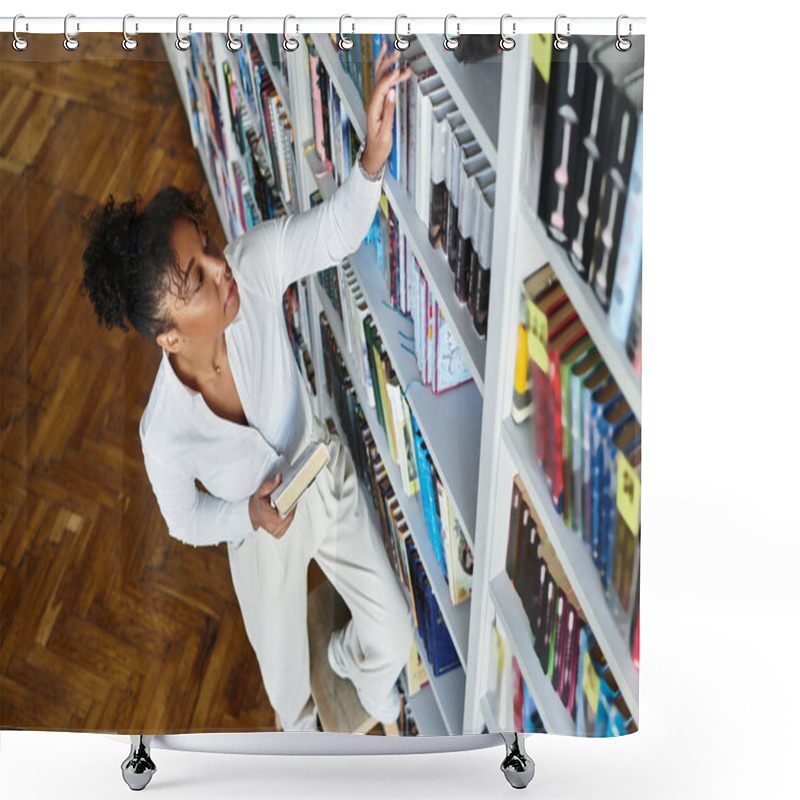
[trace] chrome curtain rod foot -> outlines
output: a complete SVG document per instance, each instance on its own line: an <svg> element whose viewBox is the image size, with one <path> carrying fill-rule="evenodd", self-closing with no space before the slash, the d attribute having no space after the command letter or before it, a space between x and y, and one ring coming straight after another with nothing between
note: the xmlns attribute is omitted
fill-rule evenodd
<svg viewBox="0 0 800 800"><path fill-rule="evenodd" d="M516 733L502 733L506 748L507 754L500 767L510 785L514 788L521 789L526 788L534 776L535 768L533 760L526 754L524 746L524 737Z"/></svg>
<svg viewBox="0 0 800 800"><path fill-rule="evenodd" d="M131 735L131 748L130 753L121 766L123 779L132 790L139 791L147 786L156 770L156 766L150 756L150 746L153 736L139 735Z"/></svg>

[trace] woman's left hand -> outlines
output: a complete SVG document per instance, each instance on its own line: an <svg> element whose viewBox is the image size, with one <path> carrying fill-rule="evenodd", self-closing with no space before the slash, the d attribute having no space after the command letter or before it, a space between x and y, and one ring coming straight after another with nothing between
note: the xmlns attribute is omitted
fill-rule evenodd
<svg viewBox="0 0 800 800"><path fill-rule="evenodd" d="M387 55L388 44L383 42L375 64L375 85L366 109L367 125L367 137L366 146L362 156L362 165L367 172L374 174L378 173L391 152L393 139L393 127L397 92L395 87L408 80L412 73L411 67L401 70L391 68L400 59L401 52L396 50L391 55Z"/></svg>

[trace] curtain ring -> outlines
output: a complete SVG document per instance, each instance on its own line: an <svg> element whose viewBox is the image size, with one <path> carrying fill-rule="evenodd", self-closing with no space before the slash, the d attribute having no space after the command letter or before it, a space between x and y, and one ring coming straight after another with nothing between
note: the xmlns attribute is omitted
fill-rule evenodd
<svg viewBox="0 0 800 800"><path fill-rule="evenodd" d="M512 14L505 14L501 17L500 24L500 47L506 51L512 50L515 46L515 40L512 38L505 35L503 28L504 22L507 18L511 18ZM512 34L516 34L516 23L512 21Z"/></svg>
<svg viewBox="0 0 800 800"><path fill-rule="evenodd" d="M620 15L617 19L616 30L617 40L615 44L616 48L621 52L626 52L631 48L632 44L630 40L621 36L620 28L620 24L623 19L630 19L625 15ZM630 22L628 24L628 35L632 35L632 26Z"/></svg>
<svg viewBox="0 0 800 800"><path fill-rule="evenodd" d="M134 38L127 35L127 23L128 19L135 19L134 15L128 14L123 17L122 30L123 36L122 47L127 51L133 51L138 45L138 41ZM138 22L134 25L136 30L138 33Z"/></svg>
<svg viewBox="0 0 800 800"><path fill-rule="evenodd" d="M566 50L569 45L569 41L558 33L558 23L560 19L567 19L566 15L560 14L555 17L554 34L554 40L553 44L554 48L560 51ZM567 25L567 36L570 36L570 24L568 20Z"/></svg>
<svg viewBox="0 0 800 800"><path fill-rule="evenodd" d="M456 26L456 36L452 37L447 33L448 21L452 18L456 18L456 14L449 14L445 17L444 30L444 35L443 46L449 51L455 50L459 45L459 40L457 37L460 32L460 22L457 21Z"/></svg>
<svg viewBox="0 0 800 800"><path fill-rule="evenodd" d="M288 52L293 52L297 50L299 46L299 41L295 38L289 36L287 30L287 22L291 19L296 19L296 17L288 15L284 18L283 35L284 38L282 44L283 48ZM299 25L296 25L296 32L299 32Z"/></svg>
<svg viewBox="0 0 800 800"><path fill-rule="evenodd" d="M68 29L69 20L77 16L74 14L68 14L65 16L64 27L64 40L63 44L64 48L70 51L73 51L77 49L79 45L78 39L70 35ZM76 23L76 32L80 31L79 23Z"/></svg>
<svg viewBox="0 0 800 800"><path fill-rule="evenodd" d="M401 51L406 49L410 46L410 42L404 37L400 35L398 28L400 19L407 19L407 15L398 15L395 20L395 37L394 44L396 49ZM408 35L410 35L410 23L407 23L408 31Z"/></svg>
<svg viewBox="0 0 800 800"><path fill-rule="evenodd" d="M340 50L348 50L352 49L355 43L343 33L343 23L345 19L353 19L350 15L345 14L340 17L339 26L339 36L338 45ZM354 31L354 25L352 27Z"/></svg>
<svg viewBox="0 0 800 800"><path fill-rule="evenodd" d="M235 15L228 16L227 31L228 41L225 43L230 52L237 52L242 48L243 44L242 39L232 35L231 30L231 22L235 19L239 19L239 17ZM240 31L242 30L242 26L240 24Z"/></svg>
<svg viewBox="0 0 800 800"><path fill-rule="evenodd" d="M188 18L188 14L178 14L176 21L176 39L175 44L176 48L182 51L185 51L189 49L191 45L191 40L187 37L182 35L180 31L180 23L182 19ZM192 25L189 22L189 31L191 32Z"/></svg>
<svg viewBox="0 0 800 800"><path fill-rule="evenodd" d="M25 19L24 15L19 14L13 17L13 40L12 45L15 50L22 51L26 49L29 43L26 39L19 37L17 30L17 21L20 19ZM28 23L25 23L25 30L28 31Z"/></svg>

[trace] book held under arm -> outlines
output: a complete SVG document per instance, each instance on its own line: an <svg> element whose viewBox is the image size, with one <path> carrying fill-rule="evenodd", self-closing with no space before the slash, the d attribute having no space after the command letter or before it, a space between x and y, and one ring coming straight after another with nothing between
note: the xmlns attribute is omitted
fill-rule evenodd
<svg viewBox="0 0 800 800"><path fill-rule="evenodd" d="M289 468L285 471L281 484L272 492L271 502L281 516L285 518L305 491L312 483L321 470L326 466L329 460L329 452L324 442L312 441Z"/></svg>

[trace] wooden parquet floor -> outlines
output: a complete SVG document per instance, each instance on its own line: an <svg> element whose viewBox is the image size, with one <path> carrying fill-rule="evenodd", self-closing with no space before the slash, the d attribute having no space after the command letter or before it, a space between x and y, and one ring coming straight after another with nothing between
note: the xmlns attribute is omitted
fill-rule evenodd
<svg viewBox="0 0 800 800"><path fill-rule="evenodd" d="M0 561L0 727L9 728L167 733L181 731L274 730L275 722L233 593L225 546L191 548L168 536L143 466L137 427L160 359L160 350L135 334L100 329L88 300L79 293L84 243L78 220L110 194L125 199L137 191L146 200L165 184L200 190L209 202L212 232L224 242L168 62L157 36L139 36L139 49L126 54L117 34L87 34L76 53L64 51L60 36L30 36L28 52L15 54L5 33L0 54Z"/></svg>

